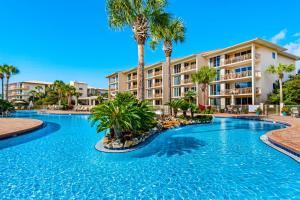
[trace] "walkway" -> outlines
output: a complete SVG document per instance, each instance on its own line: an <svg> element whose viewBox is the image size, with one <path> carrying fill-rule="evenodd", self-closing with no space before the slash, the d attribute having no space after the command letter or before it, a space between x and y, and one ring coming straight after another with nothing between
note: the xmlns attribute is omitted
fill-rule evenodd
<svg viewBox="0 0 300 200"><path fill-rule="evenodd" d="M36 129L42 126L43 125L43 121L32 119L11 118L10 118L0 118L0 139L25 133Z"/></svg>
<svg viewBox="0 0 300 200"><path fill-rule="evenodd" d="M87 111L81 111L65 110L42 110L38 112L41 112L39 113L46 114L56 114L67 115L71 115L69 114L74 115L87 114L91 114L91 112Z"/></svg>

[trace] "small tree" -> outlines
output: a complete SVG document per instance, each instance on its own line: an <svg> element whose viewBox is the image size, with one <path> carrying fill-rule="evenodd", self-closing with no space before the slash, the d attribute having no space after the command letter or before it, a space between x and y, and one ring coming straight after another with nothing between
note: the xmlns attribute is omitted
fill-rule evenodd
<svg viewBox="0 0 300 200"><path fill-rule="evenodd" d="M207 104L207 97L206 95L208 86L210 82L214 80L217 74L216 70L215 68L211 68L208 66L202 66L198 71L192 74L192 81L197 84L201 84L201 90L203 93L204 100L204 104Z"/></svg>
<svg viewBox="0 0 300 200"><path fill-rule="evenodd" d="M281 63L277 66L272 65L268 66L268 67L266 71L271 74L276 74L278 77L279 84L280 96L280 103L282 106L283 102L283 87L282 89L283 83L284 73L289 73L294 71L295 69L295 65L293 64L281 64Z"/></svg>
<svg viewBox="0 0 300 200"><path fill-rule="evenodd" d="M172 100L172 101L167 103L166 105L170 106L170 107L173 111L174 116L177 117L178 110L180 107L180 105L181 101L177 99L176 100Z"/></svg>

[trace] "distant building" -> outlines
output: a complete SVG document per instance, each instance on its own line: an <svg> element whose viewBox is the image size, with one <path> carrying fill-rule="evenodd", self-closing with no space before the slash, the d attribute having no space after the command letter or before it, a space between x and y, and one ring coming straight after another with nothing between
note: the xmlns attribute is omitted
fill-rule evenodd
<svg viewBox="0 0 300 200"><path fill-rule="evenodd" d="M41 87L41 91L45 91L45 87L46 87L52 84L51 82L38 81L34 80L35 81L25 81L13 83L10 83L8 89L8 101L28 101L30 96L31 96L30 91L35 90L36 90L36 87L39 86ZM4 97L6 97L6 87L5 85L4 92Z"/></svg>
<svg viewBox="0 0 300 200"><path fill-rule="evenodd" d="M84 82L74 81L70 81L70 85L75 87L77 92L81 93L81 95L78 99L79 102L76 102L77 105L77 103L87 105L96 105L96 99L100 96L105 94L108 93L108 90L106 89L89 86L88 84ZM78 100L74 97L72 98L76 101Z"/></svg>
<svg viewBox="0 0 300 200"><path fill-rule="evenodd" d="M45 92L45 88L53 84L52 82L36 81L24 81L20 82L10 83L8 89L8 100L11 101L26 101L28 102L31 95L30 92L34 90L37 91L36 87L40 85L40 92ZM105 89L94 87L88 86L88 84L83 82L75 81L70 81L70 85L74 86L75 87L77 92L81 93L81 95L79 98L80 103L87 105L94 105L96 104L96 100L98 96L103 95L108 92L107 89ZM5 91L3 92L6 92L6 86L4 87ZM6 93L4 93L4 97L6 97ZM74 99L75 101L75 96Z"/></svg>

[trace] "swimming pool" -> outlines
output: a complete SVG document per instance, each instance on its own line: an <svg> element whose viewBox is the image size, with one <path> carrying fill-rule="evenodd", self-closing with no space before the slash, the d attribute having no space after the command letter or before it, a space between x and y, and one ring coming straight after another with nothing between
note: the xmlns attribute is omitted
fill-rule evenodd
<svg viewBox="0 0 300 200"><path fill-rule="evenodd" d="M128 153L110 154L97 151L94 146L103 135L95 133L95 128L91 127L87 115L43 115L32 112L18 112L16 116L40 119L48 123L44 128L25 135L0 141L0 199L135 199L216 199L293 198L299 197L300 191L300 166L296 161L269 147L260 141L259 137L267 131L280 128L282 125L259 121L219 118L215 119L213 124L196 125L170 130L156 137L150 144L136 151Z"/></svg>

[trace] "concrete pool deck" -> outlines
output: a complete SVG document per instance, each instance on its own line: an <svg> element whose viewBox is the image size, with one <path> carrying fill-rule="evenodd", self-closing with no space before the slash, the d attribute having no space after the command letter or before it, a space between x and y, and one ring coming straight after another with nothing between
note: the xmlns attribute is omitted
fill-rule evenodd
<svg viewBox="0 0 300 200"><path fill-rule="evenodd" d="M260 119L265 120L275 121L275 122L288 124L291 125L285 128L271 131L265 134L262 138L263 141L272 147L278 150L281 149L280 151L292 157L298 161L300 161L300 118L293 118L289 116L284 116L271 115L267 116L261 116ZM229 114L221 113L219 114L214 114L215 117L225 117L248 118L253 118L256 116L252 114L241 115Z"/></svg>
<svg viewBox="0 0 300 200"><path fill-rule="evenodd" d="M65 110L40 110L39 113L44 114L51 114L66 115L83 115L81 114L86 115L91 114L91 112L87 111L81 111Z"/></svg>
<svg viewBox="0 0 300 200"><path fill-rule="evenodd" d="M0 139L6 138L9 137L14 136L35 130L39 128L43 125L43 121L34 119L13 118L12 118L0 118Z"/></svg>

